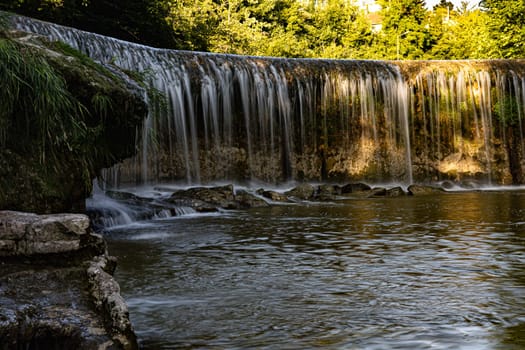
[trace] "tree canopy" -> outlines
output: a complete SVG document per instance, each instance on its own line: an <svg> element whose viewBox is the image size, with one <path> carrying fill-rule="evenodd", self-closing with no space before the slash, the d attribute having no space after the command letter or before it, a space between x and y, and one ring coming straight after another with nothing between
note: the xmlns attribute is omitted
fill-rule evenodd
<svg viewBox="0 0 525 350"><path fill-rule="evenodd" d="M472 7L465 1L456 8L450 1L442 0L431 9L427 9L424 0L377 0L380 11L357 5L357 1L348 0L119 0L7 0L0 4L1 9L157 47L252 55L365 59L448 59L525 58L525 0L482 0L479 7Z"/></svg>

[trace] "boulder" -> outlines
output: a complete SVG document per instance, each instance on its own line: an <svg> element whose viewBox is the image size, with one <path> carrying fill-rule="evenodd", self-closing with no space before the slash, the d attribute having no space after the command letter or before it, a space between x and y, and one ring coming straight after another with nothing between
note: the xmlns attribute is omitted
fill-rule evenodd
<svg viewBox="0 0 525 350"><path fill-rule="evenodd" d="M235 201L239 203L241 208L249 208L268 207L269 205L266 201L244 190L237 190L235 196Z"/></svg>
<svg viewBox="0 0 525 350"><path fill-rule="evenodd" d="M214 212L218 211L217 205L210 204L201 200L197 199L189 198L172 198L167 199L167 202L173 205L180 207L188 207L194 209L195 211L203 213L208 212Z"/></svg>
<svg viewBox="0 0 525 350"><path fill-rule="evenodd" d="M325 184L321 184L317 189L317 190L314 195L315 199L323 201L330 200L334 200L337 196L341 194L342 192L340 187L336 185Z"/></svg>
<svg viewBox="0 0 525 350"><path fill-rule="evenodd" d="M385 197L387 193L387 189L382 187L375 187L377 188L372 188L370 194L369 193L368 197Z"/></svg>
<svg viewBox="0 0 525 350"><path fill-rule="evenodd" d="M408 193L404 191L401 187L395 187L388 189L380 187L378 188L373 188L370 193L369 197L398 197L407 195Z"/></svg>
<svg viewBox="0 0 525 350"><path fill-rule="evenodd" d="M367 192L371 190L372 189L369 185L362 183L351 183L345 185L341 187L341 192L342 194L346 194L360 192Z"/></svg>
<svg viewBox="0 0 525 350"><path fill-rule="evenodd" d="M173 200L186 199L198 200L208 204L211 204L218 207L228 209L234 209L239 206L234 201L235 199L233 185L229 185L216 187L195 187L185 190L181 190L174 192L169 200L171 203Z"/></svg>
<svg viewBox="0 0 525 350"><path fill-rule="evenodd" d="M128 307L120 293L120 287L112 275L114 267L114 260L105 256L98 256L91 261L87 270L88 282L90 293L97 309L104 317L105 322L109 325L113 339L117 341L120 346L125 349L134 349L137 347L136 336L130 321Z"/></svg>
<svg viewBox="0 0 525 350"><path fill-rule="evenodd" d="M40 215L13 211L0 211L0 319L0 337L2 349L18 348L61 349L138 349L137 341L130 322L128 309L120 294L119 286L112 276L115 266L115 259L107 255L106 246L101 236L91 232L89 220L85 214Z"/></svg>
<svg viewBox="0 0 525 350"><path fill-rule="evenodd" d="M443 188L438 187L429 185L421 185L413 184L408 187L408 192L413 195L428 195L441 193L445 192Z"/></svg>
<svg viewBox="0 0 525 350"><path fill-rule="evenodd" d="M31 213L23 213L11 211L0 211L0 257L29 256L44 254L67 253L74 253L79 251L84 248L90 247L94 237L90 237L87 233L90 224L89 219L86 215L80 214L38 215Z"/></svg>
<svg viewBox="0 0 525 350"><path fill-rule="evenodd" d="M407 195L408 193L403 190L403 188L399 187L393 187L395 188L388 189L386 192L386 196L389 197L398 197Z"/></svg>
<svg viewBox="0 0 525 350"><path fill-rule="evenodd" d="M263 197L275 202L286 202L288 201L288 197L285 195L281 193L275 191L267 190L261 190L257 192L259 193L258 194L262 195Z"/></svg>
<svg viewBox="0 0 525 350"><path fill-rule="evenodd" d="M315 193L315 188L312 184L304 183L299 185L291 190L285 192L285 195L296 198L302 200L308 200L313 198Z"/></svg>
<svg viewBox="0 0 525 350"><path fill-rule="evenodd" d="M188 206L200 212L205 212L216 211L219 209L243 209L255 207L265 207L270 205L266 201L244 190L240 190L234 191L233 185L227 185L216 187L197 187L175 191L167 201L168 203Z"/></svg>

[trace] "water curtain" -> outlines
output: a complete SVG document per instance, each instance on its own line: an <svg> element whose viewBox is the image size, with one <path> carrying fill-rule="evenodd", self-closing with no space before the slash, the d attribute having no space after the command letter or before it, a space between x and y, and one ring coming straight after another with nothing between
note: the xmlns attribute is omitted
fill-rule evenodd
<svg viewBox="0 0 525 350"><path fill-rule="evenodd" d="M141 131L141 151L134 158L116 166L106 174L115 184L130 183L182 182L192 184L223 180L280 183L291 180L322 181L352 180L407 183L448 179L474 178L492 183L525 183L523 124L525 98L525 64L524 60L504 61L394 61L291 59L203 53L152 48L70 28L17 16L12 18L17 28L65 42L99 62L142 73L148 84L163 93L166 103L151 103L150 114Z"/></svg>

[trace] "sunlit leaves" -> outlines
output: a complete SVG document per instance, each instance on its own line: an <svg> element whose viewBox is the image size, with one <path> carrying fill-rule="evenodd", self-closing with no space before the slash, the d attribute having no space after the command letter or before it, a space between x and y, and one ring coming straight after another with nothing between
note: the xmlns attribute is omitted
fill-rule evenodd
<svg viewBox="0 0 525 350"><path fill-rule="evenodd" d="M441 0L432 10L426 9L424 0L376 0L382 7L381 13L374 16L382 18L382 29L373 31L369 12L356 6L358 2L346 0L147 0L78 0L74 1L56 0L8 0L0 3L0 9L6 9L104 34L151 45L171 48L228 53L298 57L354 58L393 59L420 59L525 58L525 0L481 0L482 8L473 7L464 0L455 8L450 0Z"/></svg>
<svg viewBox="0 0 525 350"><path fill-rule="evenodd" d="M491 31L492 38L498 43L500 58L525 58L525 0L485 0L480 3L487 11L491 20L487 23Z"/></svg>
<svg viewBox="0 0 525 350"><path fill-rule="evenodd" d="M485 24L490 21L488 14L478 10L474 11L468 11L460 15L456 12L450 12L445 16L443 12L437 11L434 13L432 31L435 41L432 46L432 49L427 53L426 57L432 59L484 59L498 56L497 50L497 43L492 40L489 29Z"/></svg>

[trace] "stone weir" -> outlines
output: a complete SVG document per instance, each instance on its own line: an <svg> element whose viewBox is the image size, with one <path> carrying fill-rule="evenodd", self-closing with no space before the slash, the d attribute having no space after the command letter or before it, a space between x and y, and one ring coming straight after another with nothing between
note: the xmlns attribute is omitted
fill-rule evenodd
<svg viewBox="0 0 525 350"><path fill-rule="evenodd" d="M140 154L107 172L106 180L117 187L122 182L143 183L181 181L187 183L204 183L217 180L244 181L256 180L268 183L277 183L289 180L318 181L418 182L473 179L493 184L525 184L524 139L525 61L385 61L286 59L189 52L151 48L61 26L14 16L13 22L17 28L67 42L95 59L145 74L151 85L163 93L165 99L150 100L150 115L144 127Z"/></svg>

